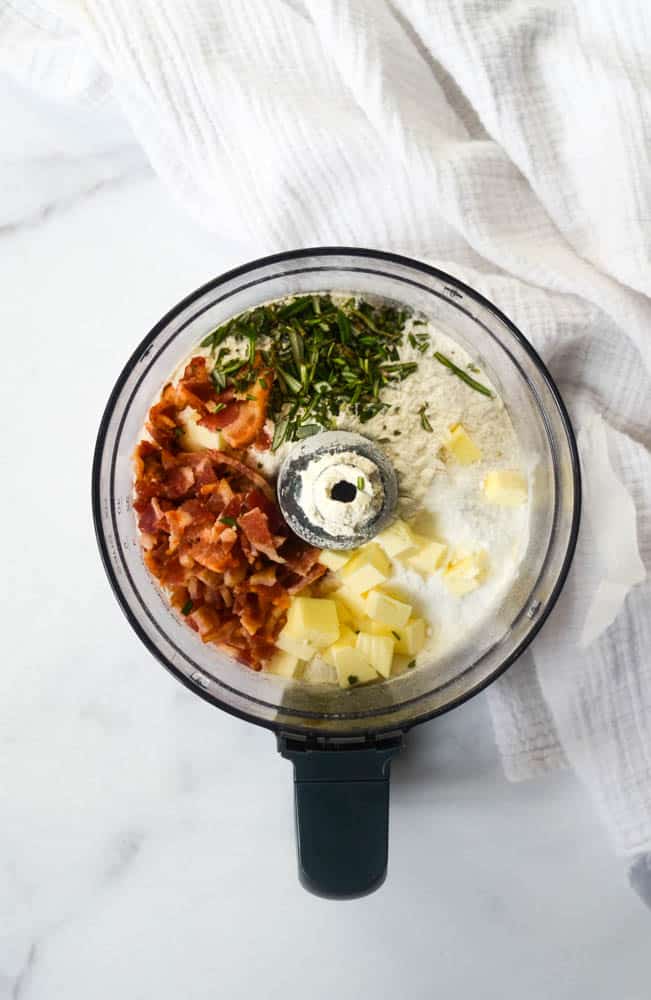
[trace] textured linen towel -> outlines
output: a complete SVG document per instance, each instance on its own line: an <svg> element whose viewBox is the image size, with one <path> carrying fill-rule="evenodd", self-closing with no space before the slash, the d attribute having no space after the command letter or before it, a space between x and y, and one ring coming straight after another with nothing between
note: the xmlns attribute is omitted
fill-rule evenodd
<svg viewBox="0 0 651 1000"><path fill-rule="evenodd" d="M25 2L0 13L0 66L21 82L63 102L118 101L155 169L199 222L217 232L254 234L263 253L295 246L339 243L392 249L420 256L463 278L499 305L531 339L561 386L578 429L585 485L585 517L575 563L561 602L531 651L488 692L496 734L507 775L516 781L569 763L589 788L619 853L633 857L632 880L651 899L651 729L651 589L645 574L651 564L651 125L651 7L644 2L456 0L204 0L70 0L55 6Z"/></svg>

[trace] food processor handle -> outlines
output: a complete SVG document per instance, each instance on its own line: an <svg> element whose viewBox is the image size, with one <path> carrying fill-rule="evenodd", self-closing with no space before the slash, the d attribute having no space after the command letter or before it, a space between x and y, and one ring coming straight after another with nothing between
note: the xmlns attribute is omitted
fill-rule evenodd
<svg viewBox="0 0 651 1000"><path fill-rule="evenodd" d="M334 899L356 898L372 892L383 883L387 871L390 762L402 745L401 738L389 746L348 749L308 749L290 738L279 736L279 749L282 756L292 761L294 768L295 808L299 874L303 886L316 895Z"/></svg>

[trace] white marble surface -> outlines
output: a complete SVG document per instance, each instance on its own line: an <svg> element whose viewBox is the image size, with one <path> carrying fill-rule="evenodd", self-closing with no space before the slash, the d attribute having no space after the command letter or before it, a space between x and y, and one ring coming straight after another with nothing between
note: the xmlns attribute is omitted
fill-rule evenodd
<svg viewBox="0 0 651 1000"><path fill-rule="evenodd" d="M227 717L191 695L159 667L133 635L112 597L97 555L90 518L90 462L96 429L107 394L133 346L172 303L217 272L274 248L226 243L189 223L152 175L109 107L100 132L54 106L44 121L27 97L0 87L0 109L4 113L0 167L5 182L0 197L0 314L3 343L4 441L3 485L5 654L0 679L0 1000L179 1000L275 998L470 997L505 1000L647 1000L649 993L649 914L631 890L579 785L566 773L516 787L505 782L493 745L483 697L411 734L407 751L394 763L390 877L379 894L340 905L307 895L296 882L289 765L278 757L271 734Z"/></svg>

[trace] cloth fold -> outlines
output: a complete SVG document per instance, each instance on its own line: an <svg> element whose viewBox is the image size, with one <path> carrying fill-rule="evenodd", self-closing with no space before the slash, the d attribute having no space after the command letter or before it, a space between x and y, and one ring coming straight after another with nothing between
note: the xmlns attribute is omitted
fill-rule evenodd
<svg viewBox="0 0 651 1000"><path fill-rule="evenodd" d="M340 243L385 248L420 256L461 277L499 305L534 343L562 389L579 432L585 484L586 515L573 569L558 607L529 653L489 690L489 701L506 774L515 781L570 764L588 788L619 852L633 857L651 849L651 587L645 576L651 564L651 78L651 8L645 4L608 5L595 0L506 4L498 0L391 0L88 0L83 5L70 0L55 7L29 2L0 13L0 69L62 101L99 102L109 93L118 102L155 169L195 218L213 231L254 235L263 253L293 246ZM636 862L634 884L649 869Z"/></svg>

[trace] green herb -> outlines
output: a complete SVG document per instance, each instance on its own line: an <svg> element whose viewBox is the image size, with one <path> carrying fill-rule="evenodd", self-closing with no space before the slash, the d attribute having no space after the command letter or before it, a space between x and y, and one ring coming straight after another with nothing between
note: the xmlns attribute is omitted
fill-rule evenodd
<svg viewBox="0 0 651 1000"><path fill-rule="evenodd" d="M176 438L179 439L184 435L184 429L181 427L177 426L173 428L173 433Z"/></svg>
<svg viewBox="0 0 651 1000"><path fill-rule="evenodd" d="M183 606L181 610L182 615L186 616L192 611L193 607L193 601L189 598Z"/></svg>
<svg viewBox="0 0 651 1000"><path fill-rule="evenodd" d="M272 441L272 452L278 449L285 439L289 424L289 421L280 419L275 422L274 433Z"/></svg>
<svg viewBox="0 0 651 1000"><path fill-rule="evenodd" d="M226 387L226 377L222 371L215 367L211 373L211 378L216 389L219 392L223 391Z"/></svg>
<svg viewBox="0 0 651 1000"><path fill-rule="evenodd" d="M245 397L246 400L256 402L257 398L257 397L251 394L247 394Z"/></svg>
<svg viewBox="0 0 651 1000"><path fill-rule="evenodd" d="M417 660L413 659L407 663L407 669L411 669L415 667L416 665L416 661Z"/></svg>
<svg viewBox="0 0 651 1000"><path fill-rule="evenodd" d="M267 389L268 385L267 381L264 377L260 377L258 380L259 384L263 389Z"/></svg>
<svg viewBox="0 0 651 1000"><path fill-rule="evenodd" d="M316 424L311 424L303 424L296 428L294 435L295 439L302 439L313 435L320 432L322 429L320 425Z"/></svg>
<svg viewBox="0 0 651 1000"><path fill-rule="evenodd" d="M365 481L364 477L358 477L357 480L356 484L357 488L359 491L363 491L365 487Z"/></svg>
<svg viewBox="0 0 651 1000"><path fill-rule="evenodd" d="M297 296L289 302L273 303L255 308L230 321L205 340L217 346L226 336L248 341L248 359L228 357L223 348L216 353L212 378L218 392L232 384L236 391L245 393L255 375L251 370L257 356L274 374L273 382L260 382L263 388L270 388L268 414L275 424L273 448L324 429L332 429L341 410L346 407L363 424L390 408L382 399L382 389L402 382L418 369L417 363L400 361L400 349L407 336L404 329L409 311L388 304L374 305L363 300L334 301L330 295ZM423 333L413 332L415 347L420 350Z"/></svg>
<svg viewBox="0 0 651 1000"><path fill-rule="evenodd" d="M474 373L480 373L480 368L476 365L474 363L470 363L466 366L468 370Z"/></svg>
<svg viewBox="0 0 651 1000"><path fill-rule="evenodd" d="M423 404L418 411L420 418L421 425L425 431L430 432L434 431L429 420L426 412L427 408L427 404Z"/></svg>
<svg viewBox="0 0 651 1000"><path fill-rule="evenodd" d="M222 523L230 527L235 527L236 523L236 519L232 517L228 516L223 516L218 520Z"/></svg>
<svg viewBox="0 0 651 1000"><path fill-rule="evenodd" d="M394 437L400 436L402 432L399 430L397 430L393 432Z"/></svg>
<svg viewBox="0 0 651 1000"><path fill-rule="evenodd" d="M226 405L226 403L220 401L216 403L214 408L212 412L216 414L217 413L221 412L221 410L225 409Z"/></svg>
<svg viewBox="0 0 651 1000"><path fill-rule="evenodd" d="M392 634L398 642L399 640L400 642L400 635L396 631L392 630Z"/></svg>
<svg viewBox="0 0 651 1000"><path fill-rule="evenodd" d="M358 683L359 678L355 675L348 675L347 681L348 680L348 685L352 686Z"/></svg>
<svg viewBox="0 0 651 1000"><path fill-rule="evenodd" d="M475 380L448 358L439 352L435 352L434 357L442 364L447 367L466 384L471 388L480 393L491 398L493 394L490 389Z"/></svg>

